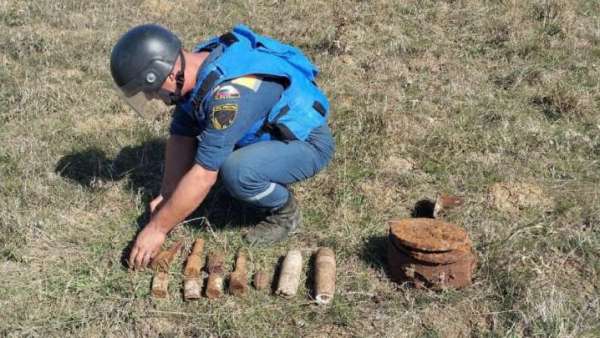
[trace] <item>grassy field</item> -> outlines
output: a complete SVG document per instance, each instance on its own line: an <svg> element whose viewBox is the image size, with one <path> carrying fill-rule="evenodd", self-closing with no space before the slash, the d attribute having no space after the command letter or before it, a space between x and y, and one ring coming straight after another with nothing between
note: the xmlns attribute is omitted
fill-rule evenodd
<svg viewBox="0 0 600 338"><path fill-rule="evenodd" d="M592 0L534 1L499 0L259 1L100 1L0 0L0 275L0 336L217 336L250 337L282 336L431 337L588 337L600 336L600 2ZM306 223L301 233L282 245L248 249L252 268L272 269L288 248L302 248L307 268L311 250L323 244L334 248L338 258L337 293L332 306L316 307L310 300L310 283L304 275L298 297L289 301L253 290L245 300L228 296L218 301L183 302L180 295L181 262L172 268L171 300L154 302L149 296L151 273L131 273L121 264L123 252L147 217L146 205L159 188L169 115L152 122L141 120L119 100L112 87L108 63L112 45L129 26L156 21L179 33L188 49L205 36L218 35L240 21L260 32L299 46L322 68L320 83L333 102L331 123L337 143L336 158L324 173L295 187ZM480 257L473 286L464 290L440 292L414 290L389 282L385 266L386 219L410 216L416 201L434 198L439 191L464 196L466 205L447 217L468 230ZM244 248L239 235L252 220L252 214L218 188L195 216L204 217L179 228L168 240L184 238L189 246L196 235L206 238L208 248L224 248L230 268L237 248Z"/></svg>

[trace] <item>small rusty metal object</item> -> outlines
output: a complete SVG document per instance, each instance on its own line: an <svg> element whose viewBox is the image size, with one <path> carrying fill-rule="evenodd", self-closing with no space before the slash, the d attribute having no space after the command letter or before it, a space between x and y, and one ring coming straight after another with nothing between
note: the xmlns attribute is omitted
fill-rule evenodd
<svg viewBox="0 0 600 338"><path fill-rule="evenodd" d="M254 283L253 281L254 287L258 290L262 290L268 287L271 281L269 276L265 271L261 270L260 270L255 273L254 278Z"/></svg>
<svg viewBox="0 0 600 338"><path fill-rule="evenodd" d="M448 210L461 206L463 203L463 199L459 197L446 194L440 194L437 198L435 204L433 214L434 219L444 215Z"/></svg>

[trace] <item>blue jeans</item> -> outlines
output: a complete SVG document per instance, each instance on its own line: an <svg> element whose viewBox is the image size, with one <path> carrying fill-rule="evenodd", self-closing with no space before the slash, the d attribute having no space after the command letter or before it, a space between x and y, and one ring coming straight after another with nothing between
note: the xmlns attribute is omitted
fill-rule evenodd
<svg viewBox="0 0 600 338"><path fill-rule="evenodd" d="M333 155L335 146L329 127L325 125L313 130L307 141L265 141L249 145L236 150L229 155L220 169L221 179L232 196L261 208L276 209L284 205L290 195L286 185L304 180L315 175L329 163Z"/></svg>

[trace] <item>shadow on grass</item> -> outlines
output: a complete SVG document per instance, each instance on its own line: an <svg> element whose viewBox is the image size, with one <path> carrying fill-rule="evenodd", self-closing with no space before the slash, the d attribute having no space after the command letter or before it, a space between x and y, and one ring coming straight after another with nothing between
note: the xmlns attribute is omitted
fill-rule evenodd
<svg viewBox="0 0 600 338"><path fill-rule="evenodd" d="M387 236L377 235L371 235L366 239L365 243L362 247L359 257L372 268L383 270L388 277L391 277L387 261L387 249L388 241ZM433 218L435 203L434 201L427 199L417 201L410 215L414 218Z"/></svg>
<svg viewBox="0 0 600 338"><path fill-rule="evenodd" d="M141 194L144 203L148 203L159 192L163 169L165 141L161 139L156 138L135 146L128 146L122 149L114 159L110 159L102 149L96 147L92 147L66 155L60 159L56 165L55 170L59 175L90 189L101 189L105 181L118 181L124 179L128 180L128 189Z"/></svg>
<svg viewBox="0 0 600 338"><path fill-rule="evenodd" d="M372 235L367 238L358 256L369 266L376 269L383 270L389 277L389 272L387 264L387 237L379 235Z"/></svg>
<svg viewBox="0 0 600 338"><path fill-rule="evenodd" d="M388 263L388 245L392 246L394 251L398 250L389 241L388 236L380 235L370 235L365 241L360 251L359 256L367 265L375 269L383 271L390 280L394 281L403 286L416 287L416 282L430 289L433 285L423 277L416 273L414 277L407 277L405 272L399 273L395 270L395 276L392 276ZM429 199L424 199L417 201L411 213L412 218L434 218L435 202ZM395 263L407 266L411 264L401 259L397 261L398 257L391 257ZM434 263L421 263L429 265ZM410 258L404 254L401 255ZM404 280L400 283L398 280Z"/></svg>
<svg viewBox="0 0 600 338"><path fill-rule="evenodd" d="M245 202L233 198L219 179L213 187L203 202L199 207L189 218L200 217L204 217L209 220L210 224L214 227L223 229L225 228L232 229L244 227L258 223L264 216L264 212Z"/></svg>
<svg viewBox="0 0 600 338"><path fill-rule="evenodd" d="M92 190L101 190L106 181L119 181L125 179L129 190L140 195L146 209L136 220L138 230L136 234L123 251L121 259L124 266L137 235L150 219L149 202L160 193L160 188L164 166L165 140L156 138L138 145L124 147L114 159L109 158L102 149L94 147L74 152L63 157L58 161L55 167L55 172L61 176ZM237 228L257 223L263 216L260 211L241 201L232 198L219 180L212 189L200 207L191 214L187 219L205 217L213 228ZM185 227L194 227L198 222L185 223Z"/></svg>
<svg viewBox="0 0 600 338"><path fill-rule="evenodd" d="M277 261L274 267L273 275L272 275L270 288L271 294L275 294L278 286L282 268L284 259L285 259L285 256L282 256L278 257Z"/></svg>
<svg viewBox="0 0 600 338"><path fill-rule="evenodd" d="M122 149L114 159L109 159L104 151L96 147L74 152L61 158L56 165L55 170L59 175L90 189L101 189L105 181L113 181L128 180L128 189L142 196L142 201L146 206L153 198L159 194L164 164L165 140L156 138L136 146L128 146ZM219 180L211 190L204 202L190 217L206 217L214 227L238 227L256 223L262 216L259 211L248 204L232 198ZM149 221L150 213L147 209L138 219L138 225L142 226Z"/></svg>
<svg viewBox="0 0 600 338"><path fill-rule="evenodd" d="M309 295L310 299L315 300L317 295L316 287L315 283L316 253L316 252L311 254L309 258L308 265L307 277L305 283L306 290L308 290Z"/></svg>

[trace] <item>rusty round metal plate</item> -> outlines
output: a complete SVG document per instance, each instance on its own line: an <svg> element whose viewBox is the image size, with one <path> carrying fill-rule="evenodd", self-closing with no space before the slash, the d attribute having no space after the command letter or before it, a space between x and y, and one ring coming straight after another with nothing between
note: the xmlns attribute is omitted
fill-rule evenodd
<svg viewBox="0 0 600 338"><path fill-rule="evenodd" d="M435 264L450 264L464 259L473 252L470 241L468 241L463 245L453 250L441 252L430 252L415 250L399 244L398 241L393 240L392 236L390 235L389 244L394 246L396 249L409 257L421 262Z"/></svg>
<svg viewBox="0 0 600 338"><path fill-rule="evenodd" d="M389 221L390 229L390 239L400 245L415 250L430 252L445 252L457 249L463 246L469 242L468 236L464 229L452 224L439 220L427 218L409 218L411 219L395 220Z"/></svg>

